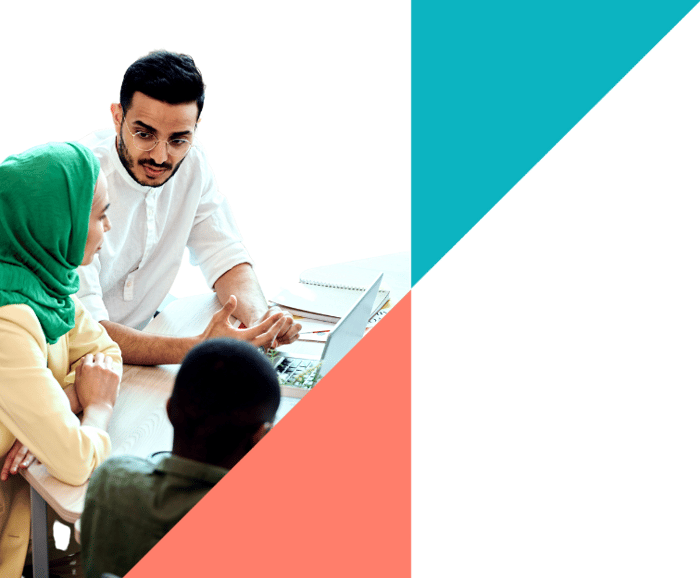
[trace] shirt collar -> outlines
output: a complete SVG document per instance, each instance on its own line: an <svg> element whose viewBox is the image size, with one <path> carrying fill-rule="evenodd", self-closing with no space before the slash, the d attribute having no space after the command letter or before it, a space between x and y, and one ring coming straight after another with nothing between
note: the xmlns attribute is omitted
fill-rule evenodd
<svg viewBox="0 0 700 578"><path fill-rule="evenodd" d="M155 458L155 469L160 472L210 483L212 486L219 482L229 471L225 468L196 461L170 454L166 454Z"/></svg>

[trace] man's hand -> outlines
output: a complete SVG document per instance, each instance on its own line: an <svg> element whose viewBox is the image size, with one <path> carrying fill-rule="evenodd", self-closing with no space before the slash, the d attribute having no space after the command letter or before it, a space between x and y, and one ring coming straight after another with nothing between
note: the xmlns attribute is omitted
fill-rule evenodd
<svg viewBox="0 0 700 578"><path fill-rule="evenodd" d="M231 295L221 310L214 314L209 324L201 336L202 340L220 337L230 337L248 342L257 347L261 346L267 348L275 345L279 333L288 331L291 320L286 318L281 312L269 316L262 321L246 329L235 329L229 319L236 309L237 303L236 297Z"/></svg>
<svg viewBox="0 0 700 578"><path fill-rule="evenodd" d="M301 324L294 322L293 317L289 312L284 311L277 306L272 306L258 321L259 324L271 318L281 315L285 322L283 327L278 334L276 340L272 345L273 348L282 345L290 344L297 340L301 329Z"/></svg>
<svg viewBox="0 0 700 578"><path fill-rule="evenodd" d="M16 474L19 469L25 469L29 467L36 458L17 438L6 456L0 475L0 481L6 481L10 474Z"/></svg>

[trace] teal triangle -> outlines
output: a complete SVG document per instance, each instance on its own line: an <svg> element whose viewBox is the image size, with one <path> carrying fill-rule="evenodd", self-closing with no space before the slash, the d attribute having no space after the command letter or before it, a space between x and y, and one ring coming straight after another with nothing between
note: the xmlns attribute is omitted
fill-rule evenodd
<svg viewBox="0 0 700 578"><path fill-rule="evenodd" d="M697 4L697 0L667 0L660 2L621 0L593 0L585 3L548 0L485 2L433 0L414 0L412 7L412 284L418 282L534 165Z"/></svg>

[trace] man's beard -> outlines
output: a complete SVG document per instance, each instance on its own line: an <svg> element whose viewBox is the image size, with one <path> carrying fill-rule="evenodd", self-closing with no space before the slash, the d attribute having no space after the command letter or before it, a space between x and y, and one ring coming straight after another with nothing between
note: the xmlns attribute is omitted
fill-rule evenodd
<svg viewBox="0 0 700 578"><path fill-rule="evenodd" d="M172 169L170 175L161 183L156 185L149 182L144 182L138 179L134 173L133 168L136 164L133 158L129 153L125 145L120 130L117 140L117 152L123 166L134 181L141 185L155 188L163 186L168 180L173 177L186 157L186 155L174 166L168 163L157 164L151 159L143 159L137 162L141 165L148 165L160 169L164 168L168 170Z"/></svg>

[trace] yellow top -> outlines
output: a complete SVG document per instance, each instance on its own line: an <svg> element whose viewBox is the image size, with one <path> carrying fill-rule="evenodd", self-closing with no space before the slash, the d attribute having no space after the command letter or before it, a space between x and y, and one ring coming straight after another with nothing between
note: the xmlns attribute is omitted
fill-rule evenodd
<svg viewBox="0 0 700 578"><path fill-rule="evenodd" d="M3 460L16 438L25 444L54 477L68 484L81 485L86 482L93 470L108 457L111 450L109 435L101 429L81 425L79 418L73 414L63 389L75 382L75 365L85 354L101 352L112 357L117 371L121 373L121 355L117 344L111 340L102 326L95 322L75 297L75 327L52 345L47 344L39 322L32 309L25 305L9 305L0 307L0 455ZM0 576L9 578L20 577L28 546L30 527L29 486L20 475L14 474L5 482L0 482Z"/></svg>

